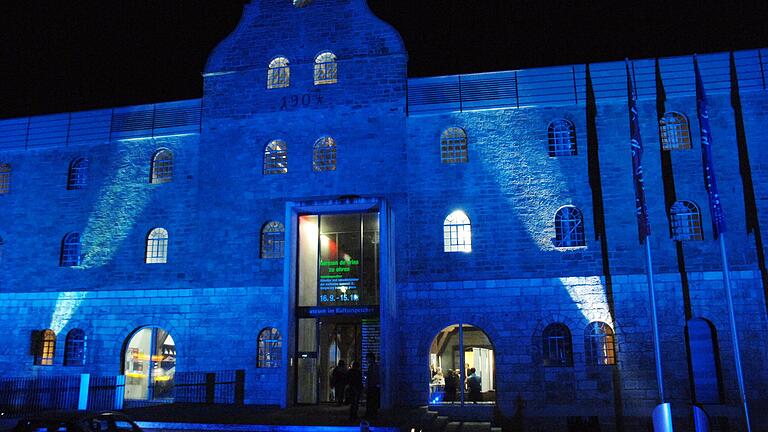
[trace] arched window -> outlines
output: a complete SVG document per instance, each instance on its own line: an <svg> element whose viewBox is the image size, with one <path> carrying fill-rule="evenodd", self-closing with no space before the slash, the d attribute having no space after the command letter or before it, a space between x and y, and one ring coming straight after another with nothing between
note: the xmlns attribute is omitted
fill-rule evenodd
<svg viewBox="0 0 768 432"><path fill-rule="evenodd" d="M592 322L586 327L585 334L585 340L586 362L589 365L615 365L616 359L614 337L614 333L611 327L607 324L603 322Z"/></svg>
<svg viewBox="0 0 768 432"><path fill-rule="evenodd" d="M155 153L152 159L151 168L151 183L154 184L171 182L173 178L173 153L168 149L158 149Z"/></svg>
<svg viewBox="0 0 768 432"><path fill-rule="evenodd" d="M86 340L85 332L81 329L75 328L68 332L65 342L65 347L64 366L81 366L85 364Z"/></svg>
<svg viewBox="0 0 768 432"><path fill-rule="evenodd" d="M80 233L73 232L65 235L62 241L62 244L60 260L60 266L64 267L77 266L81 264L81 244Z"/></svg>
<svg viewBox="0 0 768 432"><path fill-rule="evenodd" d="M564 119L558 119L551 122L548 127L548 145L549 157L577 155L577 150L575 127L571 121Z"/></svg>
<svg viewBox="0 0 768 432"><path fill-rule="evenodd" d="M257 367L262 368L277 368L281 366L281 355L282 339L279 331L275 328L265 328L258 334L258 348Z"/></svg>
<svg viewBox="0 0 768 432"><path fill-rule="evenodd" d="M265 147L264 154L263 175L277 174L284 174L288 172L287 144L281 140L273 140Z"/></svg>
<svg viewBox="0 0 768 432"><path fill-rule="evenodd" d="M456 210L446 217L443 224L444 228L444 252L471 252L471 222L467 215L462 210Z"/></svg>
<svg viewBox="0 0 768 432"><path fill-rule="evenodd" d="M703 240L703 232L700 211L695 203L688 201L676 201L670 209L670 219L672 230L672 239L677 241L690 240Z"/></svg>
<svg viewBox="0 0 768 432"><path fill-rule="evenodd" d="M554 323L547 326L542 333L543 345L543 362L544 366L548 366L563 367L572 366L572 347L571 334L567 326L561 323Z"/></svg>
<svg viewBox="0 0 768 432"><path fill-rule="evenodd" d="M78 158L71 162L69 169L67 189L71 190L82 189L87 186L88 178L88 168L89 166L88 159L84 158Z"/></svg>
<svg viewBox="0 0 768 432"><path fill-rule="evenodd" d="M333 84L337 83L337 67L336 56L331 52L323 52L316 57L314 63L314 85Z"/></svg>
<svg viewBox="0 0 768 432"><path fill-rule="evenodd" d="M175 342L171 335L163 329L158 327L146 327L136 330L126 341L123 359L123 372L126 377L124 399L136 400L168 399L173 397L174 381L176 362L176 347Z"/></svg>
<svg viewBox="0 0 768 432"><path fill-rule="evenodd" d="M0 194L6 194L10 192L11 166L8 164L0 163Z"/></svg>
<svg viewBox="0 0 768 432"><path fill-rule="evenodd" d="M677 112L666 112L659 121L660 139L663 150L680 150L691 149L691 139L688 118L684 115Z"/></svg>
<svg viewBox="0 0 768 432"><path fill-rule="evenodd" d="M721 403L721 374L719 360L719 353L716 329L709 321L699 318L695 318L688 321L686 327L686 334L689 347L690 359L694 388L694 400L698 403Z"/></svg>
<svg viewBox="0 0 768 432"><path fill-rule="evenodd" d="M290 71L289 60L284 57L277 57L270 62L268 67L267 88L270 89L285 88L290 86Z"/></svg>
<svg viewBox="0 0 768 432"><path fill-rule="evenodd" d="M168 238L169 240L168 231L163 228L158 227L151 230L147 235L146 244L145 263L149 264L158 263L167 263Z"/></svg>
<svg viewBox="0 0 768 432"><path fill-rule="evenodd" d="M261 234L261 246L260 257L268 259L278 259L284 257L284 227L282 223L276 221L272 221L267 223L262 227Z"/></svg>
<svg viewBox="0 0 768 432"><path fill-rule="evenodd" d="M429 369L430 375L428 404L434 405L484 402L495 402L495 352L491 341L487 334L480 328L466 324L453 324L440 331L434 338L430 347L429 356Z"/></svg>
<svg viewBox="0 0 768 432"><path fill-rule="evenodd" d="M35 350L35 356L34 365L44 365L46 366L53 365L56 341L56 335L50 328L45 330L35 332L35 341L36 345Z"/></svg>
<svg viewBox="0 0 768 432"><path fill-rule="evenodd" d="M336 170L336 143L334 139L329 137L323 137L316 141L313 148L313 170L317 172L324 171L331 171Z"/></svg>
<svg viewBox="0 0 768 432"><path fill-rule="evenodd" d="M440 138L441 158L441 162L446 164L463 163L468 163L467 133L462 128L456 127L450 127L443 131Z"/></svg>
<svg viewBox="0 0 768 432"><path fill-rule="evenodd" d="M573 247L586 246L582 212L577 208L573 206L563 206L556 213L554 221L555 229L555 236L553 243L555 247Z"/></svg>

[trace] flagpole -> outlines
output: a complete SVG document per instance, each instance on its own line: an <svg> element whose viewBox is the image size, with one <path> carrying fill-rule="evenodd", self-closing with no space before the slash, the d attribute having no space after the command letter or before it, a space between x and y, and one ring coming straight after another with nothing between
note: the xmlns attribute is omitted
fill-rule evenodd
<svg viewBox="0 0 768 432"><path fill-rule="evenodd" d="M728 312L729 316L731 337L734 353L734 359L738 384L744 412L747 432L751 432L750 418L749 414L742 368L738 338L736 330L736 323L732 297L730 275L725 244L725 233L720 233L719 238L719 242L721 251L722 263L722 270L725 287Z"/></svg>
<svg viewBox="0 0 768 432"><path fill-rule="evenodd" d="M632 65L632 73L630 73L630 63L627 58L625 62L627 78L630 132L630 140L632 152L632 166L635 195L636 212L638 220L638 231L640 243L644 244L646 261L649 296L651 311L652 331L653 337L655 365L660 404L665 404L665 396L661 360L660 339L658 327L658 323L650 243L649 239L651 231L648 216L647 204L645 199L642 162L643 148L636 104L637 96L634 79L634 65ZM660 430L671 430L671 418L665 418L665 423ZM669 413L667 409L663 416L668 417Z"/></svg>
<svg viewBox="0 0 768 432"><path fill-rule="evenodd" d="M647 274L652 321L655 362L656 375L658 386L659 399L661 404L665 404L665 396L661 360L660 339L658 327L657 311L655 295L655 288L653 274L649 237L645 238L645 250L647 270Z"/></svg>
<svg viewBox="0 0 768 432"><path fill-rule="evenodd" d="M725 241L725 234L726 230L725 219L718 191L711 149L712 141L706 95L697 60L697 56L693 55L693 61L696 89L697 112L701 137L701 146L705 185L708 195L715 236L719 239L721 252L723 277L725 288L735 366L741 399L743 406L747 431L751 432L751 428L742 369L734 309Z"/></svg>

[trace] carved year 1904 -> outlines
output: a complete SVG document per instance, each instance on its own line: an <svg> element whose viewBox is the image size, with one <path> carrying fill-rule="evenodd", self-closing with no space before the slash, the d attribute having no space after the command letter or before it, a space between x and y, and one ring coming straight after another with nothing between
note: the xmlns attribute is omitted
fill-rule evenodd
<svg viewBox="0 0 768 432"><path fill-rule="evenodd" d="M319 93L307 93L300 95L289 95L281 97L280 110L282 111L295 109L300 107L304 108L312 106L318 106L322 103L323 99L322 95Z"/></svg>

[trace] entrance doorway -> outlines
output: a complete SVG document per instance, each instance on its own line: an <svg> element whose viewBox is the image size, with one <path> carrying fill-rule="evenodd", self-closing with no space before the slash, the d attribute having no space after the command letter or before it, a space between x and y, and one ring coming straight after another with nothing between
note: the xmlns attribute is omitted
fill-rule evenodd
<svg viewBox="0 0 768 432"><path fill-rule="evenodd" d="M331 387L331 373L341 360L348 369L355 360L362 371L366 371L365 356L370 352L379 357L379 212L368 213L299 215L296 291L297 341L295 402L299 404L329 403L344 399L343 391Z"/></svg>

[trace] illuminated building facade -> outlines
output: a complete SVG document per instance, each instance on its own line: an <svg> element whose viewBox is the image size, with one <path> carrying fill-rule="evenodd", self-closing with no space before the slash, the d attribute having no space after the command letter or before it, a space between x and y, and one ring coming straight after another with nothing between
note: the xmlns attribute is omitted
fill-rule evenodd
<svg viewBox="0 0 768 432"><path fill-rule="evenodd" d="M0 121L0 320L6 335L0 351L0 369L5 376L74 374L127 375L127 399L167 398L176 371L246 370L246 402L257 404L316 404L334 400L329 371L339 360L364 362L366 352L376 352L382 365L382 401L385 406L479 402L477 409L525 418L527 427L564 427L572 416L589 416L611 431L620 417L626 430L642 430L657 400L643 248L638 243L634 209L624 63L608 63L417 79L406 78L407 53L397 32L370 13L364 0L262 1L247 5L241 23L209 56L202 99ZM665 385L682 423L687 422L686 404L701 403L721 428L737 424L740 415L718 245L713 236L702 172L691 56L633 62L637 82L658 301ZM768 210L768 155L762 139L768 120L768 53L765 49L699 56L710 100L717 172L729 227L728 245L747 390L755 425L766 426L768 329L763 281L767 275L761 230ZM481 383L476 393L461 385L473 368Z"/></svg>

